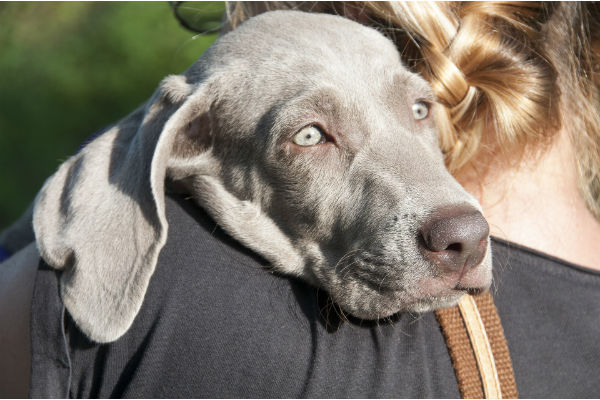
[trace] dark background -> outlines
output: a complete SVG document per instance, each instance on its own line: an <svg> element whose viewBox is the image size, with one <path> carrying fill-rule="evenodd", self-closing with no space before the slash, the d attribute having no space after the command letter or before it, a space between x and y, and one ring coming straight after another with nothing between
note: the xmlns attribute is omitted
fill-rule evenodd
<svg viewBox="0 0 600 400"><path fill-rule="evenodd" d="M198 35L181 27L174 16L170 4L166 2L83 3L75 2L63 3L0 3L0 230L6 227L25 210L47 177L53 173L62 161L66 160L91 133L127 115L150 96L162 78L168 74L182 72L197 59L214 40L224 11L224 4L219 2L187 2L182 5L201 27L210 32Z"/></svg>

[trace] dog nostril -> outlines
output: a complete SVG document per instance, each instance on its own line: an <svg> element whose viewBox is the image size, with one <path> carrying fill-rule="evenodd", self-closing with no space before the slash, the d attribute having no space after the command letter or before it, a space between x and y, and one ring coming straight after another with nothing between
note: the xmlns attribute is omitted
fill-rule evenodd
<svg viewBox="0 0 600 400"><path fill-rule="evenodd" d="M469 206L458 206L439 210L420 229L421 241L421 250L425 257L446 270L459 270L464 267L469 268L477 266L485 257L489 232L489 227L486 220L480 212Z"/></svg>
<svg viewBox="0 0 600 400"><path fill-rule="evenodd" d="M448 251L462 252L462 247L463 247L461 243L453 243L449 245L448 245L445 250Z"/></svg>

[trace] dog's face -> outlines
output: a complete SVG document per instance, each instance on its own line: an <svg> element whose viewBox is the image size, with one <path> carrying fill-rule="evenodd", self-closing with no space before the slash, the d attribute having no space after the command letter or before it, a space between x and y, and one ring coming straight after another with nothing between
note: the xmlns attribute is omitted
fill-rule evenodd
<svg viewBox="0 0 600 400"><path fill-rule="evenodd" d="M373 30L334 16L309 15L299 20L284 13L255 18L219 41L198 73L212 75L214 95L210 108L177 141L169 173L176 180L181 181L198 201L230 234L268 259L277 271L298 276L328 291L343 309L358 317L370 319L388 316L402 310L423 311L453 303L466 291L486 289L491 280L491 262L488 247L488 228L475 202L445 170L432 113L433 95L426 81L403 67L393 44ZM260 26L261 36L257 37L255 26Z"/></svg>
<svg viewBox="0 0 600 400"><path fill-rule="evenodd" d="M487 225L474 201L445 170L431 113L432 95L426 82L403 67L394 45L374 30L336 16L277 11L255 17L217 41L199 61L183 74L166 78L148 103L103 133L67 161L45 183L34 204L33 225L40 254L49 265L61 270L61 294L64 304L80 329L96 342L109 342L121 336L131 325L141 305L167 235L165 208L165 179L188 192L232 236L270 261L277 272L300 277L326 290L343 309L360 318L381 318L402 310L422 311L450 304L466 291L487 288L491 275Z"/></svg>

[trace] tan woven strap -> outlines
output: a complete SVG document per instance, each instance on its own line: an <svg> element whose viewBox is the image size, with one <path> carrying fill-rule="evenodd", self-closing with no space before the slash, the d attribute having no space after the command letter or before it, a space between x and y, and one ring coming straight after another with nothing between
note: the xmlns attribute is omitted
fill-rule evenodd
<svg viewBox="0 0 600 400"><path fill-rule="evenodd" d="M458 306L436 311L436 315L443 331L456 374L462 398L514 398L518 397L510 356L499 317L490 292L474 297L467 295L462 298Z"/></svg>
<svg viewBox="0 0 600 400"><path fill-rule="evenodd" d="M490 343L489 342L485 327L478 310L477 305L473 297L469 295L464 295L458 303L459 310L463 319L476 359L483 388L484 396L487 399L502 399L500 384Z"/></svg>
<svg viewBox="0 0 600 400"><path fill-rule="evenodd" d="M488 338L491 345L492 352L494 356L495 364L499 379L503 398L518 398L518 393L513 370L510 354L507 343L498 313L491 294L488 292L474 297L479 313L483 321Z"/></svg>
<svg viewBox="0 0 600 400"><path fill-rule="evenodd" d="M477 363L469 337L461 315L458 306L448 308L436 311L437 318L441 326L452 361L457 379L461 397L466 399L475 398L483 398L483 390L478 371Z"/></svg>

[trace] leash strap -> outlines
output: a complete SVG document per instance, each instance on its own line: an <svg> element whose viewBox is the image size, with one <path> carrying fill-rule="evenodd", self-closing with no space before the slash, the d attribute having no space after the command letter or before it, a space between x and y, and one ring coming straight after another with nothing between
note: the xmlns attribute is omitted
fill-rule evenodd
<svg viewBox="0 0 600 400"><path fill-rule="evenodd" d="M457 306L437 311L436 316L441 326L450 354L458 381L459 389L463 398L517 398L518 394L507 344L497 311L490 292L477 296L464 295Z"/></svg>
<svg viewBox="0 0 600 400"><path fill-rule="evenodd" d="M474 353L482 383L484 395L486 399L501 399L502 395L494 358L491 347L484 324L478 311L476 303L472 296L466 296L462 297L458 304L459 310L464 322Z"/></svg>

